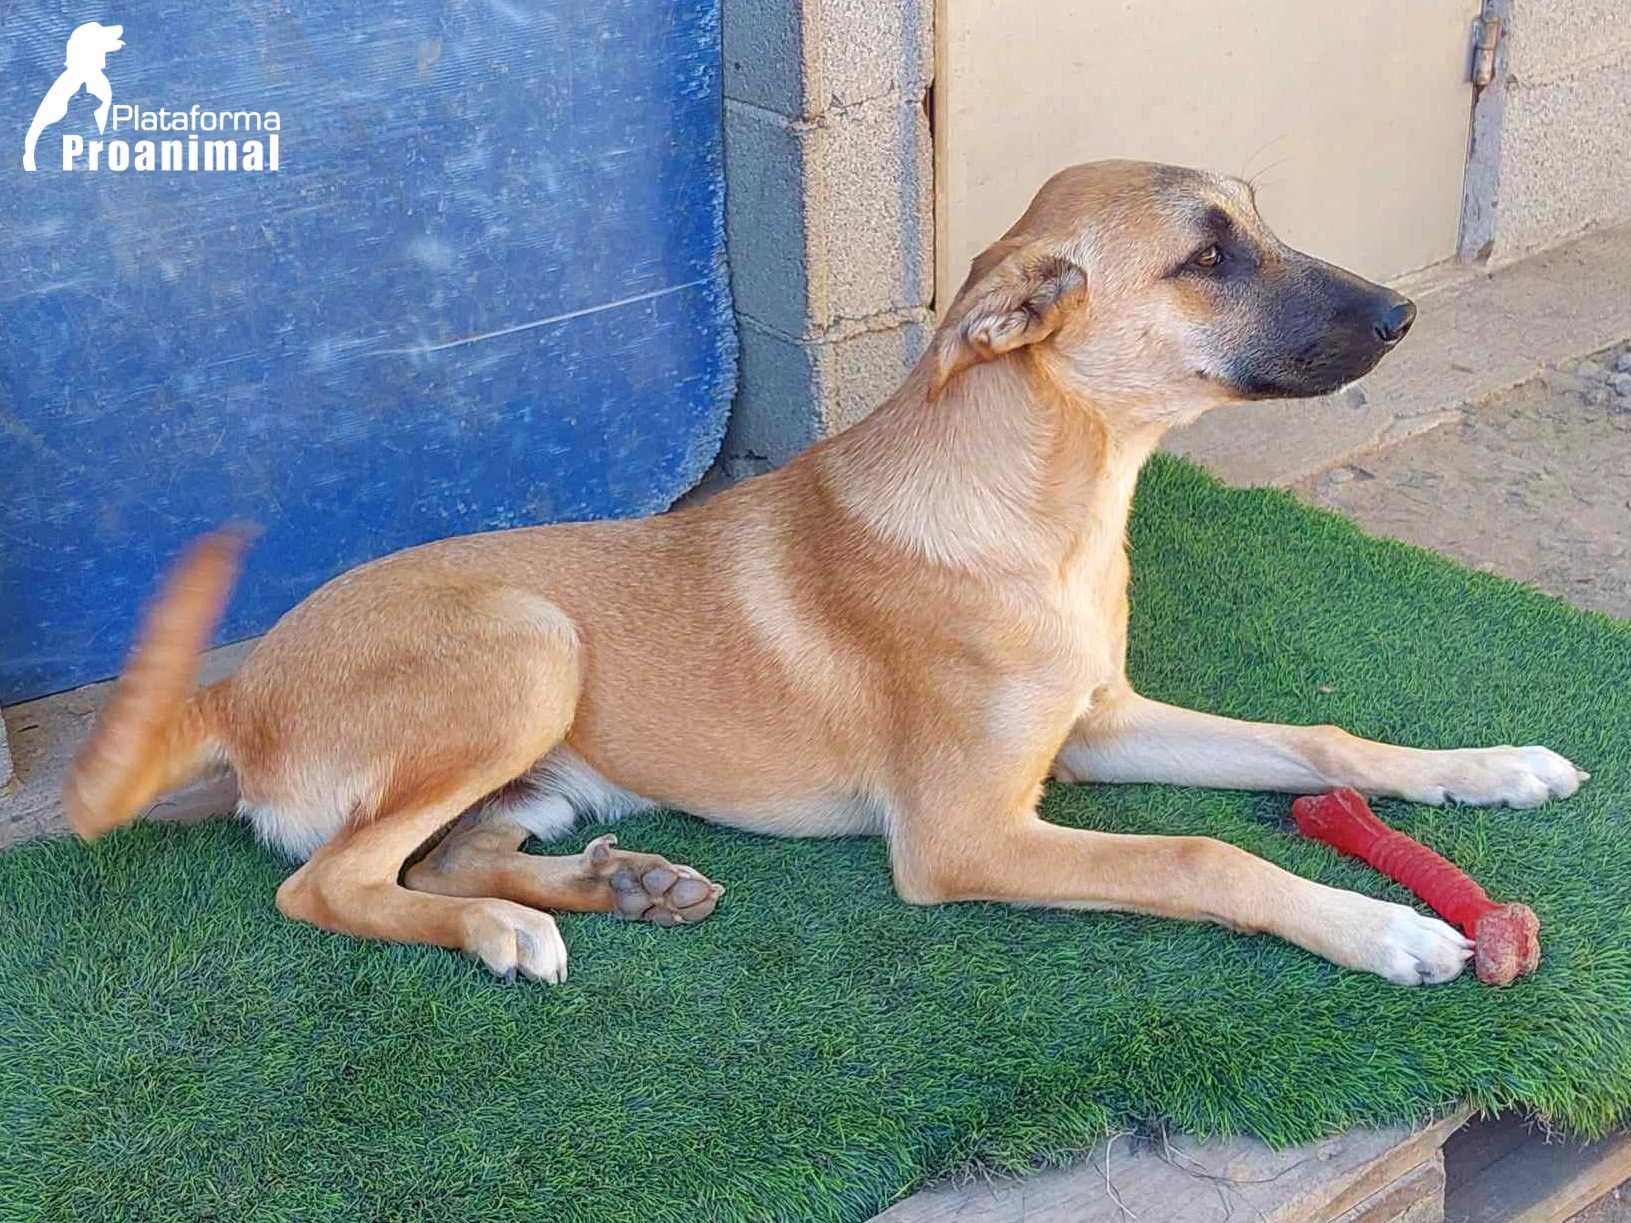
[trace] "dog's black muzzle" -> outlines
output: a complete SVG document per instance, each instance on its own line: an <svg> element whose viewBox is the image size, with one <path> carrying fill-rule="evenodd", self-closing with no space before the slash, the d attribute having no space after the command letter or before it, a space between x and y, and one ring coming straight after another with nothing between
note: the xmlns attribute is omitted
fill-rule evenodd
<svg viewBox="0 0 1631 1223"><path fill-rule="evenodd" d="M1236 350L1228 366L1228 377L1245 397L1257 399L1318 396L1332 392L1369 372L1410 331L1417 309L1407 297L1337 267L1295 252L1290 252L1273 274L1259 277L1253 289L1262 323L1248 343Z"/></svg>

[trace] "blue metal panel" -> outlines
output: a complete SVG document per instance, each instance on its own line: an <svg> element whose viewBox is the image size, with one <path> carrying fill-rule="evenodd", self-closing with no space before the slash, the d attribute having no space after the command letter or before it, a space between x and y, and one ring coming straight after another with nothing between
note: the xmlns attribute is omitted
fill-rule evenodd
<svg viewBox="0 0 1631 1223"><path fill-rule="evenodd" d="M0 679L0 700L13 700L111 674L128 648L133 619L161 569L191 535L234 516L264 525L221 639L258 632L325 578L385 551L458 532L543 521L654 512L694 482L717 450L734 382L735 351L723 254L718 0L128 0L107 13L56 0L11 0L0 14ZM24 133L63 62L69 31L89 19L124 27L105 69L115 105L279 112L278 172L61 172L63 137L140 139L146 133L96 131L94 98L80 92L64 120L40 136L37 173L21 170Z"/></svg>

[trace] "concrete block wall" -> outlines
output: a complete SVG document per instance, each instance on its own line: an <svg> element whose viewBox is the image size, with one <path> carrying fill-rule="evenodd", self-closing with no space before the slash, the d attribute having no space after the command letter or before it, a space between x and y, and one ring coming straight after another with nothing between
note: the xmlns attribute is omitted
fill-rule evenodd
<svg viewBox="0 0 1631 1223"><path fill-rule="evenodd" d="M737 479L782 463L813 441L858 419L889 394L921 352L933 327L933 184L928 92L933 73L932 0L724 0L725 116L728 239L741 346L739 388L720 461L726 475Z"/></svg>
<svg viewBox="0 0 1631 1223"><path fill-rule="evenodd" d="M1504 23L1495 77L1475 103L1461 242L1462 257L1502 264L1596 226L1631 221L1631 26L1623 0L1488 0L1484 12Z"/></svg>

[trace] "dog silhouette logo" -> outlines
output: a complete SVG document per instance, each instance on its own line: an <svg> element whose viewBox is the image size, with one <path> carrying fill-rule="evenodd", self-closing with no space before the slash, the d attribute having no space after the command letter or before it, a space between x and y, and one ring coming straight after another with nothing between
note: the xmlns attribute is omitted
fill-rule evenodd
<svg viewBox="0 0 1631 1223"><path fill-rule="evenodd" d="M43 130L65 118L71 101L82 87L100 102L94 114L99 132L104 132L112 101L112 87L105 73L108 55L124 47L122 26L106 26L94 20L80 25L72 31L66 43L65 67L53 83L37 109L27 133L23 159L24 171L36 171L35 148Z"/></svg>

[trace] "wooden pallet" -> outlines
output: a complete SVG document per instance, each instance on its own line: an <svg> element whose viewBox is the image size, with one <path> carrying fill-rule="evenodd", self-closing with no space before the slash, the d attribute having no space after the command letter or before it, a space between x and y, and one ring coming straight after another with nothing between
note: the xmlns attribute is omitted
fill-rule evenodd
<svg viewBox="0 0 1631 1223"><path fill-rule="evenodd" d="M1549 1139L1543 1131L1513 1115L1477 1119L1447 1140L1444 1150L1446 1178L1446 1223L1551 1223L1575 1216L1631 1177L1631 1133L1620 1133L1591 1144ZM1631 1206L1623 1216L1631 1220Z"/></svg>
<svg viewBox="0 0 1631 1223"><path fill-rule="evenodd" d="M1483 1118L1465 1125L1469 1110L1463 1109L1421 1129L1356 1130L1322 1143L1274 1151L1250 1139L1203 1143L1181 1138L1155 1142L1119 1138L1069 1166L1022 1178L933 1186L882 1213L874 1223L1220 1223L1239 1219L1281 1223L1560 1223L1595 1203L1631 1176L1631 1133L1588 1144L1554 1140L1516 1117ZM1591 1223L1631 1223L1631 1202L1622 1208L1609 1204L1591 1216Z"/></svg>
<svg viewBox="0 0 1631 1223"><path fill-rule="evenodd" d="M1242 1219L1270 1223L1433 1223L1444 1218L1445 1169L1440 1148L1468 1117L1468 1109L1459 1109L1434 1123L1417 1129L1354 1130L1327 1141L1276 1151L1253 1139L1202 1142L1180 1137L1157 1142L1120 1137L1070 1166L1019 1179L932 1187L878 1215L875 1223L1124 1223L1208 1223Z"/></svg>

